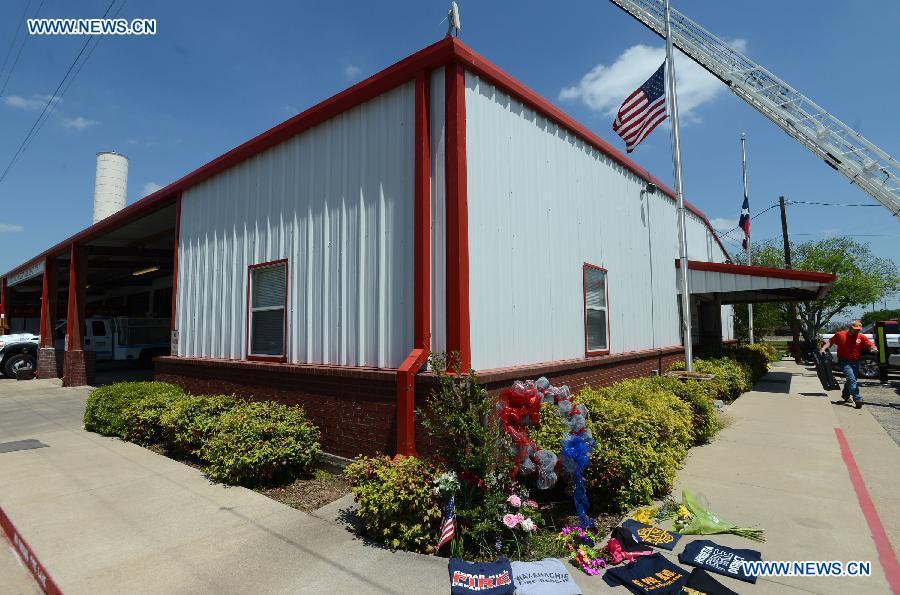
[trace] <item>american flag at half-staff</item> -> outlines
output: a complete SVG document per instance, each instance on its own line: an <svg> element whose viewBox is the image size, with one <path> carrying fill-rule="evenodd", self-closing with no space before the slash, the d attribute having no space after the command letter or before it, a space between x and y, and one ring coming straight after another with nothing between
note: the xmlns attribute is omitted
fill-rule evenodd
<svg viewBox="0 0 900 595"><path fill-rule="evenodd" d="M444 545L452 540L455 536L456 527L455 512L455 497L451 496L450 500L445 507L444 514L444 519L440 531L440 535L437 550L440 550Z"/></svg>
<svg viewBox="0 0 900 595"><path fill-rule="evenodd" d="M655 73L623 102L613 124L613 129L626 143L627 152L631 153L637 145L647 137L654 128L667 118L665 86L665 62Z"/></svg>

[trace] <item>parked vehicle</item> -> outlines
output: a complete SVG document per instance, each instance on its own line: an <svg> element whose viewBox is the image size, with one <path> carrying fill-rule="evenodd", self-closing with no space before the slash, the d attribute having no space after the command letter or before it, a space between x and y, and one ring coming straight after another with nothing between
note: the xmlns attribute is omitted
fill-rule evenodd
<svg viewBox="0 0 900 595"><path fill-rule="evenodd" d="M893 321L885 321L885 330L888 355L888 367L893 368L900 368L900 323ZM861 356L859 368L860 377L870 379L879 377L879 360L878 355L871 353L865 353ZM875 343L875 323L871 323L860 331ZM831 350L832 362L837 365L837 347L832 345ZM826 343L834 334L821 334L821 340Z"/></svg>
<svg viewBox="0 0 900 595"><path fill-rule="evenodd" d="M0 336L0 374L14 379L18 370L35 370L37 362L37 353L39 342L39 336L31 333L21 333L17 334L5 335Z"/></svg>
<svg viewBox="0 0 900 595"><path fill-rule="evenodd" d="M97 361L132 361L148 366L153 357L170 354L170 318L98 317L88 317L86 321L83 345L85 350L95 352ZM65 348L66 330L66 320L57 322L55 334L57 348Z"/></svg>

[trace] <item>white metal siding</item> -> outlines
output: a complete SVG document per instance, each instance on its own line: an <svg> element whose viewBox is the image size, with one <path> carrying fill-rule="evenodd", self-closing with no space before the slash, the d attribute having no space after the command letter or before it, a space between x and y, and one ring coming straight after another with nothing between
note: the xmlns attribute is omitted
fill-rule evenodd
<svg viewBox="0 0 900 595"><path fill-rule="evenodd" d="M584 357L584 315L582 266L585 262L608 269L611 353L617 353L679 344L674 260L676 256L675 211L670 200L660 195L641 198L645 182L575 136L467 72L466 91L472 364L479 369Z"/></svg>
<svg viewBox="0 0 900 595"><path fill-rule="evenodd" d="M228 170L185 192L182 199L179 262L177 325L180 333L178 355L195 357L244 358L246 351L246 290L248 265L285 258L289 267L287 352L290 362L389 367L397 367L412 347L413 278L413 160L414 114L412 82L346 112Z"/></svg>

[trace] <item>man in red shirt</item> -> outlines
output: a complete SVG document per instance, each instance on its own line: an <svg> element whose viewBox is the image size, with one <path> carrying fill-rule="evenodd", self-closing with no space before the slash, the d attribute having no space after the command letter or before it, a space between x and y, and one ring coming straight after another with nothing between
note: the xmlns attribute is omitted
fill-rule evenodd
<svg viewBox="0 0 900 595"><path fill-rule="evenodd" d="M845 376L845 382L842 392L842 396L845 401L849 401L852 395L857 410L862 408L862 401L859 390L857 379L859 372L859 361L862 349L866 349L877 352L877 349L871 340L860 332L862 325L861 321L853 320L848 330L836 332L822 348L822 353L826 353L831 345L837 345L838 362Z"/></svg>

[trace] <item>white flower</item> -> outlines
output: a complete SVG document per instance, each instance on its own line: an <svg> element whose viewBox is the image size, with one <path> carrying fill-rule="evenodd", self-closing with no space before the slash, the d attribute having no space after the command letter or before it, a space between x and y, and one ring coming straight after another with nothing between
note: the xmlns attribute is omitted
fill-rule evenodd
<svg viewBox="0 0 900 595"><path fill-rule="evenodd" d="M460 486L459 481L455 472L449 471L438 476L434 481L434 490L437 495L453 495L459 490Z"/></svg>
<svg viewBox="0 0 900 595"><path fill-rule="evenodd" d="M530 518L525 518L520 524L521 528L525 531L530 533L536 531L537 527L536 523Z"/></svg>

